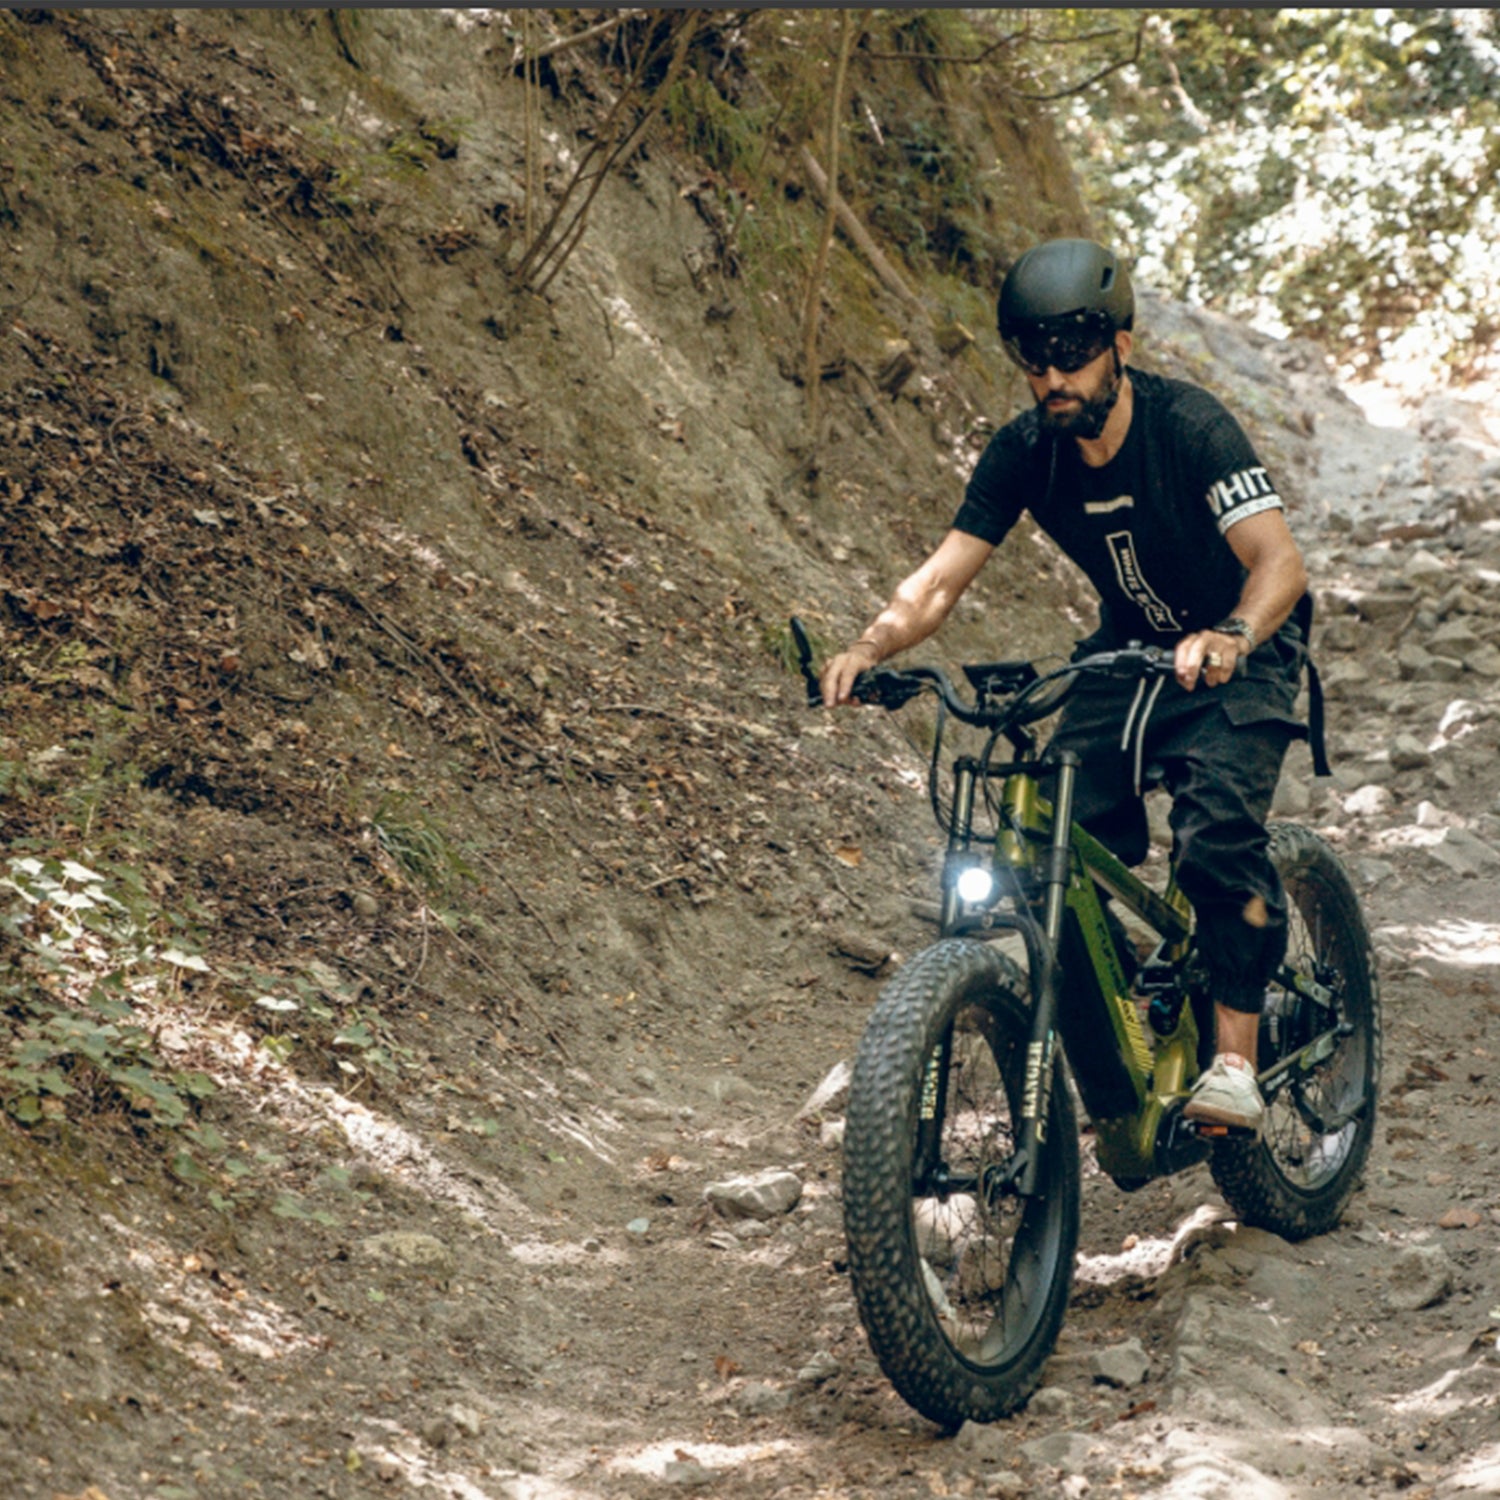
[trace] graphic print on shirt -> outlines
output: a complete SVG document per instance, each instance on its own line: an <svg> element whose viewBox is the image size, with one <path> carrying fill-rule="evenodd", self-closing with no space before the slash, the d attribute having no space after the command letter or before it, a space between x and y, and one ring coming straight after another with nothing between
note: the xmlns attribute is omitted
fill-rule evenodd
<svg viewBox="0 0 1500 1500"><path fill-rule="evenodd" d="M1213 484L1206 493L1221 534L1239 521L1271 509L1284 509L1283 502L1264 467L1257 466L1241 470Z"/></svg>
<svg viewBox="0 0 1500 1500"><path fill-rule="evenodd" d="M1128 530L1107 534L1106 540L1121 589L1142 611L1152 628L1161 631L1179 631L1183 628L1176 619L1171 610L1157 595L1143 577L1137 558L1132 534Z"/></svg>

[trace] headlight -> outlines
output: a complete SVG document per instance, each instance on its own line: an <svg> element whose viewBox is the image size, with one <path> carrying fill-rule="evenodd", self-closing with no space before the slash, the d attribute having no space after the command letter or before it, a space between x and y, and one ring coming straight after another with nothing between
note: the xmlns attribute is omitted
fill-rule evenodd
<svg viewBox="0 0 1500 1500"><path fill-rule="evenodd" d="M957 893L962 901L968 904L983 904L992 899L996 888L995 878L990 870L982 866L972 865L966 867L959 873L956 884Z"/></svg>

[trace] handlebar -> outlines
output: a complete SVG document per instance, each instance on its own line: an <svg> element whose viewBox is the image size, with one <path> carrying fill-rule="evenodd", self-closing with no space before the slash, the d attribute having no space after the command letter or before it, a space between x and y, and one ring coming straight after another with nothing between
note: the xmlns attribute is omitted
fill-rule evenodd
<svg viewBox="0 0 1500 1500"><path fill-rule="evenodd" d="M964 670L975 693L974 703L965 700L942 669L924 666L895 669L877 667L866 670L855 679L851 695L857 701L895 711L920 694L930 690L960 722L1002 733L1018 730L1054 711L1083 676L1098 675L1141 680L1174 675L1174 654L1159 647L1132 642L1123 648L1089 654L1047 674L1039 674L1030 662L1012 661L966 666ZM822 704L821 685L812 665L812 647L803 623L794 616L790 623L810 706Z"/></svg>

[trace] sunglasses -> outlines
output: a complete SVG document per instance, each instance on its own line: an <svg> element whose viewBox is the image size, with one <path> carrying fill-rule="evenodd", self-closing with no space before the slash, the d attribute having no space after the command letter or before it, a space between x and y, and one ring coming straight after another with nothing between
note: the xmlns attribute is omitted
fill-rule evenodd
<svg viewBox="0 0 1500 1500"><path fill-rule="evenodd" d="M1037 320L1002 341L1009 358L1028 374L1040 377L1050 368L1064 374L1076 373L1113 347L1115 334L1111 322L1098 314L1075 314L1054 318Z"/></svg>

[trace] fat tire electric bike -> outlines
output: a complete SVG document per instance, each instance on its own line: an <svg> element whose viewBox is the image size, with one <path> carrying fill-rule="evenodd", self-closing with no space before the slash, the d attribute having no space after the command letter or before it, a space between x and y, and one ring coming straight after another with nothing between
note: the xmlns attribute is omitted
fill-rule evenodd
<svg viewBox="0 0 1500 1500"><path fill-rule="evenodd" d="M1305 826L1272 823L1269 849L1289 900L1287 952L1269 987L1260 1019L1256 1070L1267 1113L1261 1134L1185 1120L1182 1107L1213 1052L1213 1008L1188 901L1172 877L1157 891L1072 820L1076 755L1039 756L1035 724L1055 711L1076 683L1095 673L1146 682L1173 672L1171 654L1135 644L1083 657L1044 675L1027 661L965 665L972 702L938 668L874 669L857 678L854 697L892 710L927 692L941 704L928 775L931 804L946 837L937 941L911 958L881 993L865 1027L853 1069L843 1145L843 1196L849 1267L860 1318L881 1369L912 1408L944 1428L999 1419L1025 1403L1055 1345L1071 1295L1080 1213L1080 1129L1074 1091L1090 1119L1098 1165L1125 1191L1204 1160L1237 1219L1296 1241L1333 1228L1358 1184L1373 1140L1381 1055L1380 986L1355 887L1329 844ZM956 757L940 792L945 716L988 732L981 755ZM822 702L805 628L791 622L810 703ZM1129 910L1158 939L1153 952L1139 953L1109 903ZM996 940L1019 937L1023 964ZM1002 738L1014 755L996 758Z"/></svg>

